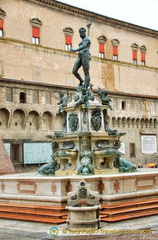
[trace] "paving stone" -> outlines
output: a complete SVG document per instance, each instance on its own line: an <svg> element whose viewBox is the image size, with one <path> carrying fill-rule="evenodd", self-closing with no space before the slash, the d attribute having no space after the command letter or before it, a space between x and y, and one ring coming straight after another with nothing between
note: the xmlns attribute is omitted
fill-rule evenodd
<svg viewBox="0 0 158 240"><path fill-rule="evenodd" d="M102 230L109 231L109 234L97 234L93 235L91 234L87 235L83 234L73 235L64 235L62 231L64 229L66 229L66 224L57 225L56 227L59 229L59 234L56 236L51 236L49 233L50 228L55 226L48 224L35 223L20 221L0 220L0 240L97 240L136 240L158 240L158 216L153 216L151 217L138 219L127 221L119 222L115 224L109 224L101 223ZM140 230L141 232L137 233L131 233L125 234L126 230L136 231ZM145 230L152 231L145 233L141 233ZM119 231L124 231L124 233L120 234ZM118 231L116 235L115 231ZM111 232L114 231L114 233Z"/></svg>

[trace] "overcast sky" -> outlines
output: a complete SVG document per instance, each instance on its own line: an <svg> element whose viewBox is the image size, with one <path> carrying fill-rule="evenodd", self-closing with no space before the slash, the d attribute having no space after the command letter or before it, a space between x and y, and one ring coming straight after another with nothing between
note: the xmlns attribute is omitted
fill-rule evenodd
<svg viewBox="0 0 158 240"><path fill-rule="evenodd" d="M110 17L127 22L128 22L141 26L156 30L158 31L158 0L58 0L58 1L84 9L94 12L102 14L102 15Z"/></svg>

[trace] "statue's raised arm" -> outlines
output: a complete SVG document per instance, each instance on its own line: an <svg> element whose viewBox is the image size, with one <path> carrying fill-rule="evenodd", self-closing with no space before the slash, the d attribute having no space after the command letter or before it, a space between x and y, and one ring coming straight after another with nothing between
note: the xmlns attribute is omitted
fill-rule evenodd
<svg viewBox="0 0 158 240"><path fill-rule="evenodd" d="M90 27L92 23L92 20L90 18L87 22L87 29L88 27L87 35L89 38L90 34Z"/></svg>

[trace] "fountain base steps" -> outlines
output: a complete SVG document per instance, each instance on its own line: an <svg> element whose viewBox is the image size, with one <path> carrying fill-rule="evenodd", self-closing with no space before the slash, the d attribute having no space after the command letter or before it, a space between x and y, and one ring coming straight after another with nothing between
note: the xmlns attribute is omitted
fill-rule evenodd
<svg viewBox="0 0 158 240"><path fill-rule="evenodd" d="M68 213L65 209L66 205L60 206L56 206L32 205L15 203L7 202L0 202L0 218L3 219L19 220L36 222L57 224L61 224L65 223L68 217ZM99 216L102 222L116 222L126 220L134 219L134 218L150 216L158 214L158 198L153 198L151 199L141 200L135 201L125 202L106 204L101 204L102 208L99 213Z"/></svg>
<svg viewBox="0 0 158 240"><path fill-rule="evenodd" d="M123 202L107 204L102 204L102 210L101 208L100 215L101 221L106 222L115 222L123 220L149 216L156 215L158 214L158 198L152 198L150 199L146 199L134 201L131 200L127 202Z"/></svg>
<svg viewBox="0 0 158 240"><path fill-rule="evenodd" d="M93 191L97 191L99 194L99 202L102 206L100 213L101 220L105 222L116 222L121 220L130 219L138 217L149 216L158 214L158 171L154 169L146 171L144 169L135 173L109 174L85 176L81 175L59 176L40 176L35 173L23 174L13 174L0 176L0 218L42 222L57 224L66 222L67 216L67 212L65 208L67 204L68 197L68 193L74 191L81 180L84 179Z"/></svg>
<svg viewBox="0 0 158 240"><path fill-rule="evenodd" d="M61 224L66 222L67 216L67 211L65 210L65 206L49 206L37 205L17 204L13 204L10 202L0 202L0 218L6 219L19 220L29 221L36 222L57 224Z"/></svg>

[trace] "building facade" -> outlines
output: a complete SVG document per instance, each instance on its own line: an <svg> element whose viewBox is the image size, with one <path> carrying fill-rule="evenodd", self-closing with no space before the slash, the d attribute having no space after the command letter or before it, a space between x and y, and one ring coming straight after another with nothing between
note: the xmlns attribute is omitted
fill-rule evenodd
<svg viewBox="0 0 158 240"><path fill-rule="evenodd" d="M49 140L45 136L50 135L62 129L62 117L58 112L59 92L63 92L70 91L72 100L78 81L72 74L72 67L77 57L77 53L73 53L68 50L77 48L80 41L79 33L78 31L80 27L85 27L89 18L93 21L90 29L91 49L90 51L92 56L90 69L91 81L94 93L97 99L97 90L98 86L102 89L108 89L112 100L111 104L113 109L108 111L109 119L109 126L121 132L126 132L126 135L121 138L122 142L122 151L126 159L136 164L141 163L144 165L150 162L158 161L157 147L158 135L158 31L145 28L117 20L52 0L13 0L9 1L1 0L0 7L0 124L0 135L3 140L12 160L16 164L39 164L50 160L51 156L51 148Z"/></svg>

